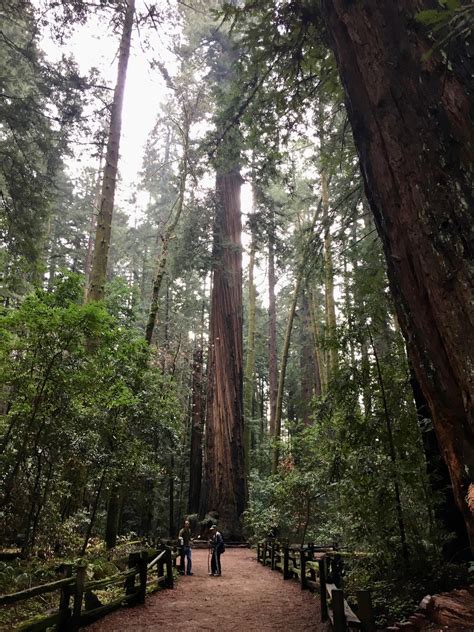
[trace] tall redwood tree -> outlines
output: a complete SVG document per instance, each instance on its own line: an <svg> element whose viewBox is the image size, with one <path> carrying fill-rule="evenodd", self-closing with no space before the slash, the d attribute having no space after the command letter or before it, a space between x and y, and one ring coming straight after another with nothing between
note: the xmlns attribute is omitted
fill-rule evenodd
<svg viewBox="0 0 474 632"><path fill-rule="evenodd" d="M416 19L417 11L439 5L425 0L399 0L393 3L374 0L322 0L322 11L346 95L346 103L360 160L367 195L385 251L391 287L415 372L430 406L440 447L448 466L456 502L464 516L471 542L474 547L474 516L469 509L466 499L474 474L473 380L474 358L473 259L474 252L472 183L469 168L474 157L474 129L469 117L471 99L468 69L465 64L466 52L462 41L451 41L449 64L436 50L425 63L422 57L432 46L425 29Z"/></svg>
<svg viewBox="0 0 474 632"><path fill-rule="evenodd" d="M216 212L214 226L213 267L213 284L212 288L208 372L208 386L204 472L204 485L201 508L202 513L214 511L219 515L219 527L228 539L242 539L240 518L245 508L246 496L246 484L244 470L243 417L242 265L240 192L241 180L237 156L231 140L224 143L221 155L223 159L218 161L216 180Z"/></svg>

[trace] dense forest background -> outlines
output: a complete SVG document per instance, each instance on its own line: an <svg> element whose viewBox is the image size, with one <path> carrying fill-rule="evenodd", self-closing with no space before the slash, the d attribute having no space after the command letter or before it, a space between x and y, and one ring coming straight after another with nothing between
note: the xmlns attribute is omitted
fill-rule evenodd
<svg viewBox="0 0 474 632"><path fill-rule="evenodd" d="M0 176L1 374L1 540L4 547L19 546L26 560L68 558L108 549L135 538L174 538L184 517L190 515L196 534L211 514L228 539L258 540L272 529L295 542L333 542L360 555L348 563L348 582L379 588L375 598L388 602L387 586L397 585L388 611L379 604L381 622L395 617L420 594L466 581L469 554L466 484L472 470L472 447L462 449L464 464L440 441L441 407L423 379L423 365L434 360L428 343L418 366L410 344L423 348L410 318L417 306L409 304L394 271L417 228L406 219L398 249L388 248L391 220L374 209L384 206L383 192L369 187L378 170L370 164L361 138L373 136L351 84L329 6L345 3L280 2L179 2L0 0ZM421 70L448 80L453 67L461 78L471 14L458 2L433 2L420 14L406 1L412 32L428 44L414 56ZM143 149L140 171L132 183L121 178L120 137L130 49L160 81L154 124ZM83 73L75 59L74 35L94 28L115 37L114 82L97 67ZM459 256L449 264L459 271L464 258L454 237L465 230L464 246L473 224L460 204L457 225L443 215L434 219ZM419 135L403 142L429 168L429 137L418 122ZM13 566L3 566L2 584L24 581ZM473 427L458 440L468 447ZM411 164L404 176L417 180ZM424 300L413 280L410 291Z"/></svg>

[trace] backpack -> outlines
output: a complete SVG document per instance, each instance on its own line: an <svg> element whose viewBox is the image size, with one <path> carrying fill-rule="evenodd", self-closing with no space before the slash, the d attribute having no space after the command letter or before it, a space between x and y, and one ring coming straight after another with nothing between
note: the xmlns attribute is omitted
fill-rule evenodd
<svg viewBox="0 0 474 632"><path fill-rule="evenodd" d="M220 554L224 553L225 551L225 546L222 534L220 534L221 536L221 542L217 545L217 549Z"/></svg>

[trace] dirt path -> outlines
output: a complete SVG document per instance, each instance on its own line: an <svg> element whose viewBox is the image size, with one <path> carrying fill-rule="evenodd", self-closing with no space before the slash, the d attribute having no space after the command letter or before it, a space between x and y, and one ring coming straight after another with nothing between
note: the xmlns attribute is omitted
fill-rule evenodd
<svg viewBox="0 0 474 632"><path fill-rule="evenodd" d="M295 580L283 581L282 575L256 563L255 552L248 549L227 549L222 558L222 577L208 577L207 560L207 550L193 550L193 576L179 577L174 590L162 591L147 598L145 605L129 609L122 609L86 628L88 632L104 632L159 631L175 629L187 631L252 632L288 631L297 632L309 631L322 632L328 627L320 623L320 613L317 595L313 595L308 591L302 591Z"/></svg>

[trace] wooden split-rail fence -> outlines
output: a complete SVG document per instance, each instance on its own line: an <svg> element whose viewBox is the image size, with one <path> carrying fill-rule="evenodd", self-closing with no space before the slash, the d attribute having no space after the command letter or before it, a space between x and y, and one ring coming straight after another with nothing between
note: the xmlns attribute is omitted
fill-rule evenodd
<svg viewBox="0 0 474 632"><path fill-rule="evenodd" d="M15 630L25 632L40 632L52 627L61 632L73 632L86 625L125 605L131 606L145 603L147 588L173 588L173 565L177 554L169 546L155 552L151 560L148 551L130 553L128 560L128 569L103 579L87 581L87 564L64 564L61 568L62 579L30 588L16 593L0 596L0 606L15 604L25 600L59 590L59 600L58 611L22 624ZM105 605L100 604L93 592L106 589L120 587L124 594Z"/></svg>
<svg viewBox="0 0 474 632"><path fill-rule="evenodd" d="M370 591L366 590L356 591L357 605L357 615L346 601L342 587L342 557L336 545L321 546L310 543L302 546L289 544L289 542L268 539L257 544L257 561L274 570L282 572L284 581L295 577L300 583L301 589L308 589L319 591L321 606L321 618L323 622L330 621L335 632L344 632L349 629L357 629L366 632L375 632L375 626Z"/></svg>

